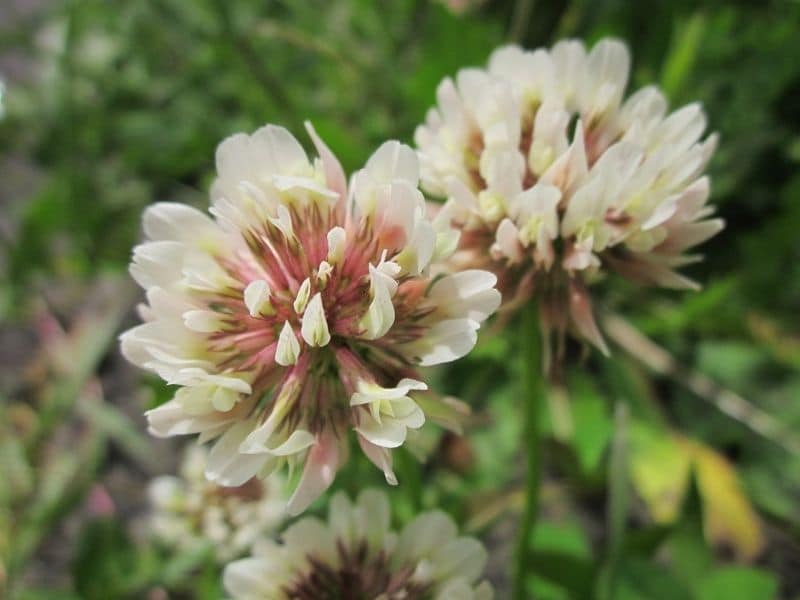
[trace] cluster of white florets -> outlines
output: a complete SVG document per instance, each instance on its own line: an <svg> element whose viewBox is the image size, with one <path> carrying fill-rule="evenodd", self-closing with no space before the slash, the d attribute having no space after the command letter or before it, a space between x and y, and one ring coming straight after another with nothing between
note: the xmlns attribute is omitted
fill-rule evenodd
<svg viewBox="0 0 800 600"><path fill-rule="evenodd" d="M549 50L527 51L513 45L495 50L486 69L468 68L439 84L436 104L415 134L421 160L423 189L448 200L436 220L457 226L462 232L458 264L484 267L497 273L506 305L524 302L536 294L544 303L545 326L563 330L569 324L595 345L606 349L594 322L586 286L610 269L642 282L671 287L694 287L694 283L673 270L697 259L683 252L720 231L723 221L709 218L709 179L701 174L718 141L715 134L701 140L707 120L699 104L692 104L668 114L665 96L655 87L646 87L624 99L631 63L626 45L614 40L602 40L588 52L580 41L561 41Z"/></svg>
<svg viewBox="0 0 800 600"><path fill-rule="evenodd" d="M163 475L155 478L149 483L148 494L151 505L149 529L158 542L178 551L194 551L210 545L217 561L223 563L245 555L256 540L266 535L274 534L286 518L286 499L283 480L275 474L267 480L252 479L239 487L223 487L207 480L204 472L208 454L201 445L191 445L186 448L177 476Z"/></svg>
<svg viewBox="0 0 800 600"><path fill-rule="evenodd" d="M451 518L439 511L423 512L398 533L392 531L390 505L385 494L372 490L361 492L354 504L342 492L332 497L327 524L315 518L305 518L289 527L282 535L282 544L265 539L256 544L254 556L229 564L224 573L225 588L235 600L317 600L321 598L371 598L393 600L491 600L493 593L489 583L479 581L487 559L487 552L476 539L460 536Z"/></svg>
<svg viewBox="0 0 800 600"><path fill-rule="evenodd" d="M288 507L297 514L329 486L347 453L347 429L354 429L364 453L396 484L389 450L403 444L408 430L422 426L427 405L440 415L447 408L429 393L416 368L453 361L473 348L480 324L500 305L493 274L475 269L434 278L431 266L453 253L459 234L448 227L437 228L427 218L424 198L418 188L418 161L413 150L396 142L386 142L353 177L349 188L339 162L309 126L320 159L311 162L297 140L283 128L268 125L251 136L240 134L223 141L217 152L218 177L212 188L212 218L184 205L164 203L151 206L143 216L147 241L135 249L130 273L147 292L148 303L141 310L145 323L122 335L122 351L133 362L179 387L173 399L147 414L151 431L158 436L199 433L202 441L216 440L209 454L206 476L222 485L239 486L255 475L264 477L285 463L303 465L303 474Z"/></svg>

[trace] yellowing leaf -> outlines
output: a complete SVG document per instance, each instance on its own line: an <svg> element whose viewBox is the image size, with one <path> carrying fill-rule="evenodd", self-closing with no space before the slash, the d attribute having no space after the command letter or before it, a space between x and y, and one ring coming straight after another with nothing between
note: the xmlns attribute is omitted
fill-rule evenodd
<svg viewBox="0 0 800 600"><path fill-rule="evenodd" d="M630 433L630 474L633 486L646 505L655 522L662 524L674 522L677 517L688 486L691 457L686 448L669 432L639 423L631 426Z"/></svg>
<svg viewBox="0 0 800 600"><path fill-rule="evenodd" d="M691 450L699 490L703 504L705 534L708 539L717 544L725 544L731 547L739 560L746 561L753 560L760 552L765 544L759 518L743 491L737 472L726 458L712 449L695 441L685 440L684 442Z"/></svg>
<svg viewBox="0 0 800 600"><path fill-rule="evenodd" d="M705 537L710 543L729 545L739 561L751 561L759 554L765 544L759 518L745 494L735 468L725 457L703 443L640 422L631 426L630 449L630 474L632 485L645 504L654 522L667 525L677 519L688 488L690 469L694 470L702 504Z"/></svg>

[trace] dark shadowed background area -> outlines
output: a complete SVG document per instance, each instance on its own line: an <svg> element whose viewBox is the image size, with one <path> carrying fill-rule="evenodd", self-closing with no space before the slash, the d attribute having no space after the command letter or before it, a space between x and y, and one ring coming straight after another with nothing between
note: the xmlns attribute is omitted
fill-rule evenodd
<svg viewBox="0 0 800 600"><path fill-rule="evenodd" d="M380 142L391 137L410 144L442 78L463 66L483 65L494 47L513 39L532 49L566 37L619 37L629 44L634 61L630 90L653 82L664 88L673 108L698 99L722 140L711 164L712 200L728 227L701 248L707 259L686 271L705 285L698 294L638 288L612 278L602 286L602 314L614 350L611 360L576 347L568 386L548 397L545 480L530 581L540 599L752 600L800 597L800 3L795 1L629 2L614 0L367 1L4 0L0 5L0 514L0 597L17 599L220 598L219 568L207 553L169 551L153 542L147 531L147 481L176 469L181 441L154 440L146 434L142 411L169 398L169 389L121 360L115 336L137 320L133 309L140 296L125 272L131 248L140 239L140 214L147 204L164 199L206 207L215 146L225 136L270 122L287 126L305 143L302 121L310 119L349 172L360 166ZM463 398L474 410L464 438L426 431L427 457L422 465L406 450L398 452L400 486L390 494L400 524L422 508L441 507L487 544L491 555L488 573L500 599L507 597L509 560L522 501L519 366L515 339L490 326L469 358L431 374L441 391ZM355 452L334 485L349 492L384 483L382 475ZM324 498L311 511L325 512Z"/></svg>

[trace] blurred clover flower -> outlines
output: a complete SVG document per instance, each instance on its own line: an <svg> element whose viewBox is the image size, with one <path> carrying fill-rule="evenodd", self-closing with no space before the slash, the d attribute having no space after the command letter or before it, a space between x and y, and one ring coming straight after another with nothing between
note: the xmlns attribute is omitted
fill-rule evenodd
<svg viewBox="0 0 800 600"><path fill-rule="evenodd" d="M494 595L487 581L476 585L487 559L486 551L476 539L458 536L456 525L444 512L434 511L420 514L398 534L390 530L390 506L385 494L372 490L361 492L355 505L341 492L332 498L327 524L315 518L305 518L288 528L282 536L282 546L266 539L256 543L254 556L231 563L225 568L224 585L234 600L319 600L339 598L372 598L390 600L490 600Z"/></svg>
<svg viewBox="0 0 800 600"><path fill-rule="evenodd" d="M425 201L418 187L418 160L413 150L395 141L384 143L352 178L349 189L340 163L308 125L319 159L311 162L297 140L285 129L269 125L251 135L237 134L220 143L216 157L218 176L211 189L213 220L188 206L166 203L152 205L143 216L148 241L135 249L130 273L147 292L148 304L140 310L145 323L121 335L122 352L133 363L156 373L169 383L181 386L171 401L147 413L151 433L161 436L199 433L201 442L217 438L208 458L206 477L224 486L239 486L255 475L264 477L283 464L304 465L300 480L288 506L296 515L328 487L346 456L348 427L354 429L363 452L384 472L388 483L396 483L389 449L403 445L408 429L420 428L428 415L447 425L454 415L446 402L426 393L415 367L450 362L468 353L476 343L478 328L500 303L494 274L475 269L436 278L434 265L454 251L459 235L447 226L436 228L425 216Z"/></svg>
<svg viewBox="0 0 800 600"><path fill-rule="evenodd" d="M275 532L285 519L286 498L283 492L284 483L276 474L265 480L254 478L237 487L222 487L208 481L203 475L208 453L202 446L193 445L186 448L178 476L160 476L153 479L147 488L152 508L149 523L150 529L155 538L168 546L189 551L210 543L218 561L224 563L247 554L256 539Z"/></svg>
<svg viewBox="0 0 800 600"><path fill-rule="evenodd" d="M606 353L606 347L594 319L587 287L611 270L638 282L676 288L696 288L696 284L673 270L700 258L683 252L717 233L724 226L721 219L709 219L709 178L701 175L716 145L716 134L701 140L707 119L697 103L667 114L667 100L655 86L645 87L623 101L629 74L630 56L624 43L609 39L601 41L588 53L580 41L560 41L550 50L526 51L512 45L495 50L486 69L461 69L454 81L447 77L437 89L437 104L414 134L420 157L423 190L448 199L435 222L453 224L462 230L460 249L453 257L456 268L475 266L496 272L506 308L521 304L535 295L539 300L543 334L548 342L554 332L561 343L568 326Z"/></svg>

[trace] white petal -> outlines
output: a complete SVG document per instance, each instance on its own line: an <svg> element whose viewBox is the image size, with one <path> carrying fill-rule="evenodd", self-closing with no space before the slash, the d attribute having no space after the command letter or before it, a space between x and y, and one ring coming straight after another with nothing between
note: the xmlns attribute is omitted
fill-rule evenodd
<svg viewBox="0 0 800 600"><path fill-rule="evenodd" d="M310 449L300 481L289 501L287 508L290 515L294 516L302 512L332 484L340 463L340 449L338 445L338 441L333 434L324 431Z"/></svg>
<svg viewBox="0 0 800 600"><path fill-rule="evenodd" d="M296 363L300 352L300 346L295 333L290 323L286 321L283 326L279 335L275 357L275 362L282 366L288 366Z"/></svg>
<svg viewBox="0 0 800 600"><path fill-rule="evenodd" d="M364 416L360 425L354 430L370 442L378 446L389 448L399 447L405 441L406 435L406 427L396 421L389 419L384 419L382 423L379 423L369 416Z"/></svg>
<svg viewBox="0 0 800 600"><path fill-rule="evenodd" d="M330 230L327 235L328 250L327 259L331 264L337 264L341 262L343 258L346 241L346 231L341 227L337 226Z"/></svg>
<svg viewBox="0 0 800 600"><path fill-rule="evenodd" d="M437 548L456 538L457 532L457 527L451 518L442 511L434 510L418 516L404 528L398 539L394 555L399 564L416 564L423 558L428 558Z"/></svg>
<svg viewBox="0 0 800 600"><path fill-rule="evenodd" d="M428 294L429 298L439 303L441 311L448 316L454 318L460 318L465 317L474 321L481 322L496 311L500 304L501 298L500 294L494 287L497 281L496 276L488 271L478 270L467 270L440 278L433 285Z"/></svg>
<svg viewBox="0 0 800 600"><path fill-rule="evenodd" d="M306 343L313 347L322 347L328 344L331 338L322 301L321 293L317 292L313 297L308 304L302 319L301 334Z"/></svg>
<svg viewBox="0 0 800 600"><path fill-rule="evenodd" d="M205 333L211 333L219 331L222 327L220 315L212 311L202 310L191 310L183 314L183 321L186 327L194 332Z"/></svg>
<svg viewBox="0 0 800 600"><path fill-rule="evenodd" d="M395 315L391 288L398 284L374 267L370 265L371 288L372 300L365 314L360 321L359 324L365 331L362 337L370 340L379 338L386 334L394 323Z"/></svg>
<svg viewBox="0 0 800 600"><path fill-rule="evenodd" d="M471 351L477 341L478 322L467 318L442 320L430 328L423 338L405 346L408 351L419 358L421 366L430 366L450 362L462 357Z"/></svg>
<svg viewBox="0 0 800 600"><path fill-rule="evenodd" d="M220 485L233 487L242 485L257 474L267 459L265 455L251 454L243 454L238 451L241 443L253 429L253 423L247 421L233 425L216 442L209 453L205 476L210 480Z"/></svg>
<svg viewBox="0 0 800 600"><path fill-rule="evenodd" d="M419 166L416 154L411 148L396 141L388 141L381 145L367 161L365 169L375 182L387 183L397 179L404 180L416 188L419 178Z"/></svg>
<svg viewBox="0 0 800 600"><path fill-rule="evenodd" d="M270 314L275 313L270 301L271 290L268 282L264 280L253 280L247 286L244 291L243 296L245 304L249 312L252 317L258 317L264 314Z"/></svg>
<svg viewBox="0 0 800 600"><path fill-rule="evenodd" d="M314 436L309 432L305 430L295 430L284 443L272 449L268 449L269 453L278 456L287 456L301 452L313 444L315 440Z"/></svg>
<svg viewBox="0 0 800 600"><path fill-rule="evenodd" d="M198 245L204 242L218 241L222 236L222 232L208 216L195 208L180 203L162 202L149 206L145 211L143 217L143 229L148 238L155 241L166 240L176 241Z"/></svg>
<svg viewBox="0 0 800 600"><path fill-rule="evenodd" d="M301 284L299 288L295 299L293 303L293 308L298 315L302 314L305 310L310 296L311 286L310 278L306 278Z"/></svg>
<svg viewBox="0 0 800 600"><path fill-rule="evenodd" d="M365 454L373 464L383 471L386 481L390 485L397 485L398 482L392 467L392 457L390 451L383 447L371 443L363 437L357 436L359 444Z"/></svg>

